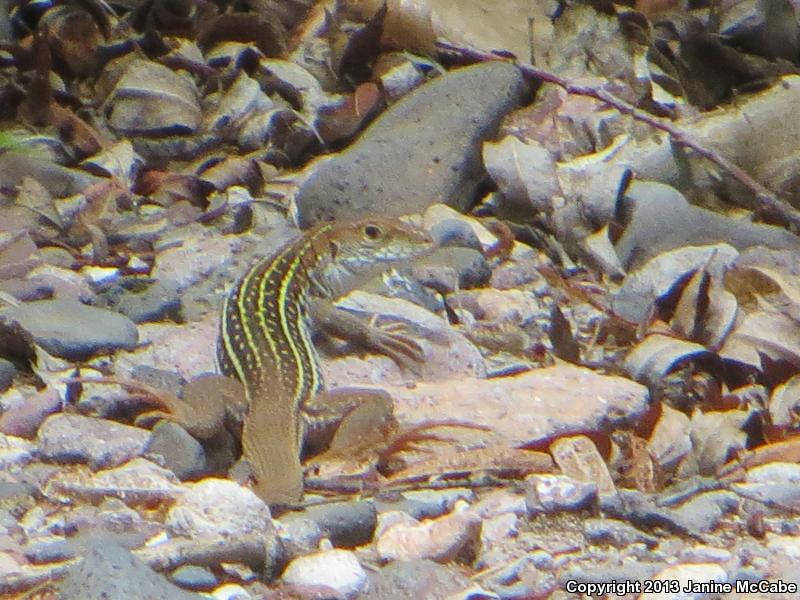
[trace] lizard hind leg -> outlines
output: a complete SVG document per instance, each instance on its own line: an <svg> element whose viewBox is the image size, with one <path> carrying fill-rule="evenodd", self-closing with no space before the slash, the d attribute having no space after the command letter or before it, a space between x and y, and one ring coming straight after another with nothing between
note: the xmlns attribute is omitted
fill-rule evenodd
<svg viewBox="0 0 800 600"><path fill-rule="evenodd" d="M306 426L304 455L309 456L317 455L324 451L335 452L349 452L362 448L376 445L385 439L389 431L396 426L391 396L383 390L371 388L344 387L318 393L313 400L304 406L303 413Z"/></svg>

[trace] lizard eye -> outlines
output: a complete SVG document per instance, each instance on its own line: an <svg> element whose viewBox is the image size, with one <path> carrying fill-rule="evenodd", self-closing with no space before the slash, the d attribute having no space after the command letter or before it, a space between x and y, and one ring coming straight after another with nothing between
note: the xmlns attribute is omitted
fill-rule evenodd
<svg viewBox="0 0 800 600"><path fill-rule="evenodd" d="M368 239L374 240L381 236L381 229L377 226L373 224L369 224L364 227L364 233Z"/></svg>

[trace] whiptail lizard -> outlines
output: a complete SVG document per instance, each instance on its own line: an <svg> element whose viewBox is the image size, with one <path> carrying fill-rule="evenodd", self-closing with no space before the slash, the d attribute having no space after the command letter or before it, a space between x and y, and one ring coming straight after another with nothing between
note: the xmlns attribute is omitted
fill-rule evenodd
<svg viewBox="0 0 800 600"><path fill-rule="evenodd" d="M223 374L238 379L243 385L249 410L244 422L242 437L243 456L249 461L256 480L256 492L268 503L287 504L301 500L303 488L301 457L304 435L303 409L311 404L324 388L317 353L312 342L314 328L321 328L338 337L345 337L368 349L382 353L404 366L423 358L420 346L402 333L373 326L352 314L333 306L331 302L388 268L431 252L434 246L427 234L398 220L370 219L353 223L328 223L317 226L250 269L232 291L224 304L217 350L218 363Z"/></svg>

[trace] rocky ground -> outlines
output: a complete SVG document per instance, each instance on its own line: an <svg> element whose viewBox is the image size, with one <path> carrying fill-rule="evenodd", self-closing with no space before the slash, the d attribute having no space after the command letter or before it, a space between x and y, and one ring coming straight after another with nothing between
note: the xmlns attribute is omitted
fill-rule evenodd
<svg viewBox="0 0 800 600"><path fill-rule="evenodd" d="M505 1L492 9L482 2L432 3L426 17L402 4L349 6L325 17L333 3L267 2L257 8L156 2L130 7L0 5L0 99L0 393L0 593L9 597L81 599L516 599L597 596L639 598L793 598L800 583L800 410L800 285L796 169L799 31L793 2L743 2L714 11L705 3L536 3ZM388 392L396 421L384 430L307 457L303 506L271 510L251 490L234 434L200 440L157 411L214 372L221 300L246 269L315 222L369 214L408 215L440 244L436 253L376 279L339 301L350 312L399 326L420 345L426 360L412 370L334 340L318 339L328 389L356 385Z"/></svg>

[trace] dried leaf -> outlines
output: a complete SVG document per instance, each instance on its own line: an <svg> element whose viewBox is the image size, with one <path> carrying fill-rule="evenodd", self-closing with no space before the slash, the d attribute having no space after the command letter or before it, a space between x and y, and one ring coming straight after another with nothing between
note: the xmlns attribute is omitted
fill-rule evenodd
<svg viewBox="0 0 800 600"><path fill-rule="evenodd" d="M659 382L670 372L688 361L713 357L712 353L701 345L660 334L651 334L633 348L626 358L624 364L625 370L637 381L648 384L655 384Z"/></svg>
<svg viewBox="0 0 800 600"><path fill-rule="evenodd" d="M194 83L191 79L155 62L137 59L130 63L108 99L110 107L109 125L122 133L150 135L183 134L195 132L201 126L202 117L198 92Z"/></svg>
<svg viewBox="0 0 800 600"><path fill-rule="evenodd" d="M368 82L358 86L353 94L345 98L343 102L337 105L328 105L320 108L317 125L317 129L324 142L330 145L340 144L348 141L354 137L384 105L383 99L379 88L374 83Z"/></svg>
<svg viewBox="0 0 800 600"><path fill-rule="evenodd" d="M648 452L662 472L671 472L684 457L691 451L692 447L690 436L690 420L684 413L664 404L661 415L648 441Z"/></svg>
<svg viewBox="0 0 800 600"><path fill-rule="evenodd" d="M19 231L7 232L0 230L0 280L22 277L34 266L39 263L40 259L37 255L38 249L27 231L23 230Z"/></svg>
<svg viewBox="0 0 800 600"><path fill-rule="evenodd" d="M49 31L50 43L55 55L66 63L72 73L82 77L94 75L97 69L99 58L96 49L104 40L103 34L92 16L77 6L71 5L61 5L47 11L40 21L40 26L46 25ZM108 26L108 16L104 15L106 19L104 25Z"/></svg>
<svg viewBox="0 0 800 600"><path fill-rule="evenodd" d="M360 83L369 79L371 72L371 66L380 51L380 43L387 11L387 5L383 4L375 14L370 18L366 24L355 32L349 35L346 43L339 53L334 51L341 46L340 36L331 45L332 53L331 62L334 72L351 83ZM327 19L329 26L336 21L332 18ZM341 36L339 31L334 35ZM331 32L336 32L332 28Z"/></svg>
<svg viewBox="0 0 800 600"><path fill-rule="evenodd" d="M774 362L786 361L800 370L800 324L789 316L776 312L757 311L744 316L727 338L719 352L722 358L739 362L761 369L764 365L762 356Z"/></svg>
<svg viewBox="0 0 800 600"><path fill-rule="evenodd" d="M796 426L800 421L800 375L796 375L774 389L769 401L769 412L771 419L773 425L788 428Z"/></svg>
<svg viewBox="0 0 800 600"><path fill-rule="evenodd" d="M570 324L564 316L559 307L554 304L550 313L550 324L548 328L548 335L553 349L553 353L559 358L575 364L580 364L580 348L572 332Z"/></svg>
<svg viewBox="0 0 800 600"><path fill-rule="evenodd" d="M25 177L20 187L17 202L18 205L24 206L45 219L51 224L58 229L63 229L63 223L60 216L53 203L53 199L49 192L35 179L29 177Z"/></svg>
<svg viewBox="0 0 800 600"><path fill-rule="evenodd" d="M785 462L800 463L800 438L794 438L786 441L771 444L740 454L717 471L717 476L726 480L741 480L745 475L747 469L773 462Z"/></svg>
<svg viewBox="0 0 800 600"><path fill-rule="evenodd" d="M603 495L616 493L616 489L605 462L591 439L585 436L575 436L560 438L550 445L550 452L558 466L564 474L578 481L596 483L598 487L598 492Z"/></svg>
<svg viewBox="0 0 800 600"><path fill-rule="evenodd" d="M743 428L752 413L748 411L703 412L695 410L691 419L691 428L690 435L692 443L692 452L684 459L679 468L680 477L687 477L694 474L707 475L712 475L732 457L746 448L748 436Z"/></svg>
<svg viewBox="0 0 800 600"><path fill-rule="evenodd" d="M270 15L255 16L250 13L233 13L220 15L204 20L197 35L197 43L203 51L207 51L220 42L231 41L254 44L264 55L272 57L281 57L287 52L286 31L279 20Z"/></svg>
<svg viewBox="0 0 800 600"><path fill-rule="evenodd" d="M662 252L628 275L619 291L612 299L612 307L615 313L630 321L641 323L649 311L653 302L662 297L669 295L671 290L684 289L679 284L699 269L705 268L712 278L721 280L726 268L736 259L738 253L733 247L726 244L705 246L686 246L670 251Z"/></svg>
<svg viewBox="0 0 800 600"><path fill-rule="evenodd" d="M725 276L724 283L727 290L734 294L741 305L749 310L756 310L764 299L778 310L793 304L800 306L800 283L797 279L797 275L790 272L780 264L766 265L741 264L739 260Z"/></svg>
<svg viewBox="0 0 800 600"><path fill-rule="evenodd" d="M683 288L671 321L672 328L680 336L712 348L722 343L734 324L736 318L738 305L734 296L715 283L706 264L701 269L695 272Z"/></svg>
<svg viewBox="0 0 800 600"><path fill-rule="evenodd" d="M57 129L62 140L75 148L80 157L91 155L99 151L104 146L104 141L98 132L68 107L62 106L54 101L49 106L50 123Z"/></svg>
<svg viewBox="0 0 800 600"><path fill-rule="evenodd" d="M563 193L558 183L555 161L547 149L534 141L525 144L514 135L506 137L498 142L486 142L483 146L483 159L488 172L512 207L527 215L533 210L539 211L552 209L554 196L561 196Z"/></svg>
<svg viewBox="0 0 800 600"><path fill-rule="evenodd" d="M431 20L432 14L431 2L427 0L387 0L388 11L385 18L383 32L383 37L390 45L419 55L433 57L437 54L435 45L436 37Z"/></svg>

